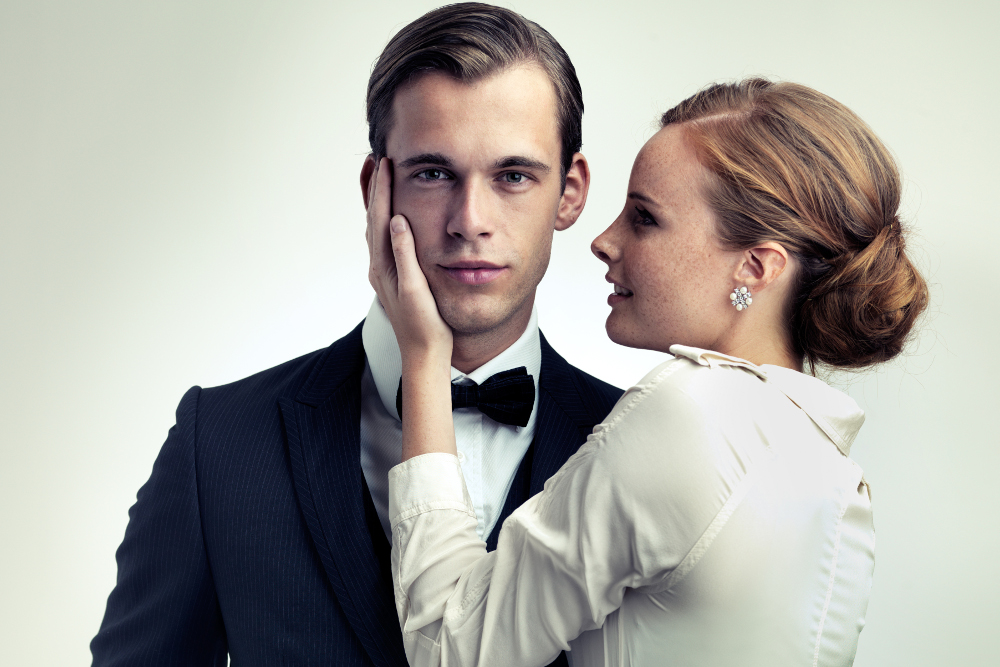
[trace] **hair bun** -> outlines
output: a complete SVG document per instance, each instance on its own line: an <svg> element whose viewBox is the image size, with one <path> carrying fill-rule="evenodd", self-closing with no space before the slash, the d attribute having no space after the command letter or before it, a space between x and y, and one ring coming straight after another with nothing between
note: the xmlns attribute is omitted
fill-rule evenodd
<svg viewBox="0 0 1000 667"><path fill-rule="evenodd" d="M797 314L796 341L811 360L840 367L861 367L891 359L901 352L916 319L926 306L928 297L925 283L905 252L905 243L898 218L894 216L890 223L883 226L871 241L854 252L842 255L808 292Z"/></svg>

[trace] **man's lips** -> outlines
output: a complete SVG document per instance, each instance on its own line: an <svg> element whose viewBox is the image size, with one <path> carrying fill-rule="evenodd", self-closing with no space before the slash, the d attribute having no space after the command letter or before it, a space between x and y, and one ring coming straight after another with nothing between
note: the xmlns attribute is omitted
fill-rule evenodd
<svg viewBox="0 0 1000 667"><path fill-rule="evenodd" d="M474 260L467 260L440 266L451 278L463 284L474 285L480 285L489 283L500 277L507 269L503 266L484 261Z"/></svg>

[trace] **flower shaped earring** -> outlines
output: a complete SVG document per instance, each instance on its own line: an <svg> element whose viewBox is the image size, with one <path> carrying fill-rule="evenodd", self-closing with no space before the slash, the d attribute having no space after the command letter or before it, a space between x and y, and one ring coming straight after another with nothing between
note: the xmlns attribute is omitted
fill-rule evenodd
<svg viewBox="0 0 1000 667"><path fill-rule="evenodd" d="M746 286L735 288L729 296L731 302L739 312L749 307L752 303L752 295Z"/></svg>

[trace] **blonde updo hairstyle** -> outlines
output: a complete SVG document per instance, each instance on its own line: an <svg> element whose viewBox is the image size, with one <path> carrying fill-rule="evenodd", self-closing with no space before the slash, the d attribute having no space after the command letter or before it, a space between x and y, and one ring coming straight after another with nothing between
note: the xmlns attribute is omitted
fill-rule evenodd
<svg viewBox="0 0 1000 667"><path fill-rule="evenodd" d="M798 84L753 78L734 83L712 85L667 111L661 118L662 126L682 124L703 165L716 176L706 195L717 217L718 236L728 248L742 250L770 241L781 243L798 262L797 286L788 305L789 332L794 352L813 368L817 363L842 368L859 368L891 359L900 352L928 299L927 285L905 253L904 234L898 214L902 185L894 159L868 126L849 109L826 95Z"/></svg>

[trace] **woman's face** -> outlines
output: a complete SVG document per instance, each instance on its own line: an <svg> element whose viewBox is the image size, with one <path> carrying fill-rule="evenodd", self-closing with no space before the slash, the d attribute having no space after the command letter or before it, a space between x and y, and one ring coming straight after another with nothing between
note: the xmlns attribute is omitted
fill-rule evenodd
<svg viewBox="0 0 1000 667"><path fill-rule="evenodd" d="M740 252L722 249L715 233L715 217L703 193L712 175L699 163L680 126L667 126L650 139L638 154L632 169L625 207L617 219L592 244L593 253L608 265L607 280L615 284L615 292L607 299L612 308L605 327L611 340L630 347L667 351L673 343L721 351L736 312L729 300L742 257Z"/></svg>

